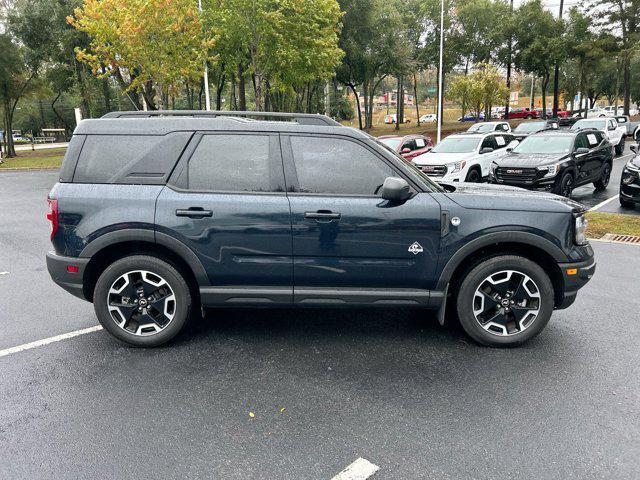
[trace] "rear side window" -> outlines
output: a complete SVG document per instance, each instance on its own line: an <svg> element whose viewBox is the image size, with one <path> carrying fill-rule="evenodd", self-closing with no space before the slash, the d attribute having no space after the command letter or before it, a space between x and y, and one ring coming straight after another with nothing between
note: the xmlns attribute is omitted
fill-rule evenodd
<svg viewBox="0 0 640 480"><path fill-rule="evenodd" d="M291 143L300 192L307 193L346 195L362 195L373 196L378 194L386 178L392 176L396 176L392 168L362 145L346 139L319 137L295 137L291 137Z"/></svg>
<svg viewBox="0 0 640 480"><path fill-rule="evenodd" d="M187 171L187 182L189 190L210 191L251 192L267 192L272 191L272 178L270 156L270 137L266 135L219 134L214 135L204 135L190 159Z"/></svg>
<svg viewBox="0 0 640 480"><path fill-rule="evenodd" d="M136 184L163 184L166 180L191 136L192 132L175 132L167 135L87 135L78 160L73 179L76 183L113 183Z"/></svg>

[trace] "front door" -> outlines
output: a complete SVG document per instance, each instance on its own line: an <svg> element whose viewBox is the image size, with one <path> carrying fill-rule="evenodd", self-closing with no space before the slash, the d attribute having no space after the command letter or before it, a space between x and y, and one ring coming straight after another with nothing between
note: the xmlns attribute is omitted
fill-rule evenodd
<svg viewBox="0 0 640 480"><path fill-rule="evenodd" d="M302 303L320 298L335 301L351 299L359 303L393 303L391 296L398 294L398 289L408 289L407 297L418 296L434 286L440 239L440 206L429 193L417 193L405 203L391 204L381 198L380 191L386 178L401 176L390 163L367 145L346 137L282 135L282 142L288 193L292 216L294 268L294 301ZM406 300L398 297L398 302Z"/></svg>
<svg viewBox="0 0 640 480"><path fill-rule="evenodd" d="M161 193L157 201L156 212L157 232L174 237L194 251L207 272L211 286L203 295L204 303L261 303L275 301L284 302L291 301L293 273L289 203L284 190L284 179L278 134L221 133L196 135L176 170L171 182Z"/></svg>

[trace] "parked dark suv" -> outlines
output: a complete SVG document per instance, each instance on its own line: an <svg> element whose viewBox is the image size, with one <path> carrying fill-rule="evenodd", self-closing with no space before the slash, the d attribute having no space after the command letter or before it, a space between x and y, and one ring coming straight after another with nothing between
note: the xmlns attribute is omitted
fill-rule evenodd
<svg viewBox="0 0 640 480"><path fill-rule="evenodd" d="M527 137L507 154L497 159L492 163L490 181L497 184L517 186L530 189L549 191L569 198L574 188L591 182L597 190L605 189L610 181L613 159L613 148L604 134L599 130L589 130L571 131L546 131L535 133Z"/></svg>
<svg viewBox="0 0 640 480"><path fill-rule="evenodd" d="M99 322L118 339L138 346L154 346L170 340L201 307L230 306L404 306L436 309L438 319L443 323L446 309L456 313L468 335L484 345L515 345L529 340L543 329L554 310L568 307L596 269L592 250L585 237L584 208L576 202L553 195L492 186L450 185L440 186L370 136L318 115L277 115L283 122L265 120L273 114L255 114L259 120L248 119L246 113L162 112L125 112L78 124L61 168L60 179L49 195L53 250L47 256L48 269L55 282L75 295L94 303Z"/></svg>

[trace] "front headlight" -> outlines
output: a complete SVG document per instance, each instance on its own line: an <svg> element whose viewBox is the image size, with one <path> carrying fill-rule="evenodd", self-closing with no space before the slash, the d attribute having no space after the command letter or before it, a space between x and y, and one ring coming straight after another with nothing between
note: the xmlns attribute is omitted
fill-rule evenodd
<svg viewBox="0 0 640 480"><path fill-rule="evenodd" d="M575 233L574 238L576 245L586 245L588 242L586 235L587 225L588 227L588 222L583 213L575 217L575 225L574 229Z"/></svg>
<svg viewBox="0 0 640 480"><path fill-rule="evenodd" d="M536 168L540 172L544 172L544 176L545 178L552 177L556 176L560 169L560 164L553 164L555 165L541 166Z"/></svg>
<svg viewBox="0 0 640 480"><path fill-rule="evenodd" d="M460 161L449 165L450 171L451 169L450 173L456 173L461 171L465 168L466 164L466 161Z"/></svg>

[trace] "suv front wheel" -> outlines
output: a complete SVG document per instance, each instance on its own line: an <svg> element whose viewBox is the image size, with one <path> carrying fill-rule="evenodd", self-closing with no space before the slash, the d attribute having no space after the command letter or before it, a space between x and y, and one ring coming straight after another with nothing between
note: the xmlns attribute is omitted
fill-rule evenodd
<svg viewBox="0 0 640 480"><path fill-rule="evenodd" d="M531 339L540 333L550 319L554 306L554 289L549 277L539 265L524 257L512 255L492 257L475 266L466 276L462 282L457 297L457 311L462 326L468 335L477 342L489 346L512 346L521 344Z"/></svg>
<svg viewBox="0 0 640 480"><path fill-rule="evenodd" d="M97 281L94 291L94 306L97 317L104 328L119 340L135 346L150 347L160 345L172 339L183 329L189 318L192 300L190 290L183 276L170 264L155 257L143 255L137 255L120 259L106 268Z"/></svg>

